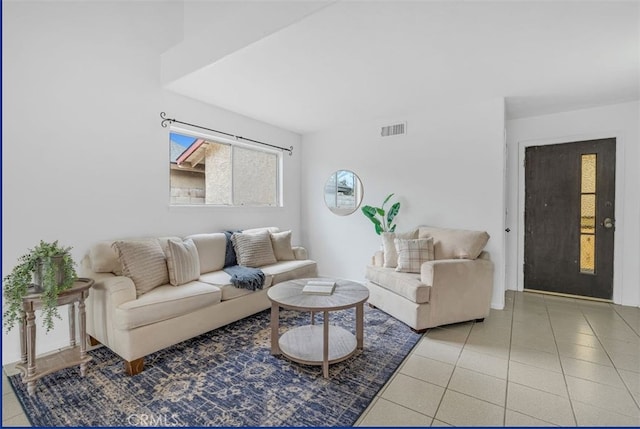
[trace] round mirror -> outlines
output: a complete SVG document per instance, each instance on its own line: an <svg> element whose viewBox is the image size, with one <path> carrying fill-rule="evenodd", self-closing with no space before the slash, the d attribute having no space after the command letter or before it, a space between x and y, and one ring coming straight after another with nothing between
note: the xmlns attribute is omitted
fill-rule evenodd
<svg viewBox="0 0 640 429"><path fill-rule="evenodd" d="M348 215L357 210L361 203L363 194L363 186L358 176L353 172L349 170L338 170L329 176L324 188L324 196L326 205L334 214L341 215Z"/></svg>

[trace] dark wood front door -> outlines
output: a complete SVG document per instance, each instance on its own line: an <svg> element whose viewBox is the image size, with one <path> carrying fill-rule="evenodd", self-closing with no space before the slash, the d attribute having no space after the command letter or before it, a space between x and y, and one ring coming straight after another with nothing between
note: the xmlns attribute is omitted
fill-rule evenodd
<svg viewBox="0 0 640 429"><path fill-rule="evenodd" d="M528 147L525 151L525 226L524 249L524 288L528 289L606 299L613 299L613 259L615 220L615 163L616 139L603 139L570 143Z"/></svg>

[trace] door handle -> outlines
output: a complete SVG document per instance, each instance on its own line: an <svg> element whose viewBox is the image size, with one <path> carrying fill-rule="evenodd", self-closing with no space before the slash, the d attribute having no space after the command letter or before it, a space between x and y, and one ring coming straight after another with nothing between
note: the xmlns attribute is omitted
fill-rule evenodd
<svg viewBox="0 0 640 429"><path fill-rule="evenodd" d="M602 224L601 225L608 229L610 229L614 227L615 221L614 219L609 218L605 218Z"/></svg>

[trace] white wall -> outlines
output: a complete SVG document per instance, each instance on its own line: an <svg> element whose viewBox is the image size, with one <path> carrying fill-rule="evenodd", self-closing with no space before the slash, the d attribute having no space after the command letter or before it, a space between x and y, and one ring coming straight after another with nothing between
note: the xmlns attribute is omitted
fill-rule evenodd
<svg viewBox="0 0 640 429"><path fill-rule="evenodd" d="M3 205L3 277L12 269L18 257L42 240L59 240L62 244L72 246L74 258L79 261L93 242L129 236L176 235L264 225L273 225L294 230L294 242L300 242L300 164L299 135L166 92L160 85L160 54L182 38L182 4L177 2L3 2ZM160 111L166 111L168 116L286 147L294 146L294 156L284 155L284 208L243 209L223 208L169 208L169 148L168 129L160 127ZM62 311L64 320L46 337L39 321L37 352L42 353L68 344L66 311ZM18 334L15 327L9 334L3 333L3 364L19 360Z"/></svg>
<svg viewBox="0 0 640 429"><path fill-rule="evenodd" d="M638 166L640 165L640 110L638 102L627 103L542 116L507 121L508 166L507 195L508 206L507 225L513 231L507 235L507 289L522 290L522 268L523 236L521 228L523 220L522 193L524 187L522 177L518 174L523 171L519 161L519 154L525 146L568 142L598 138L617 137L616 174L616 221L614 261L614 302L623 305L640 306L640 270L638 262L640 257L640 203L640 175Z"/></svg>
<svg viewBox="0 0 640 429"><path fill-rule="evenodd" d="M504 103L501 98L471 105L439 106L430 111L415 112L403 117L356 124L303 136L303 153L302 218L305 244L318 264L320 275L344 277L359 281L364 279L365 267L381 242L371 223L359 210L348 216L336 216L324 204L323 187L330 174L337 169L353 170L362 180L364 190L364 204L379 206L387 194L394 192L401 203L397 231L404 231L421 224L488 231L491 237L486 250L490 251L496 269L492 307L504 308L503 224L504 214L503 174L504 168ZM402 137L380 138L380 126L395 123L402 120L408 121L408 134Z"/></svg>

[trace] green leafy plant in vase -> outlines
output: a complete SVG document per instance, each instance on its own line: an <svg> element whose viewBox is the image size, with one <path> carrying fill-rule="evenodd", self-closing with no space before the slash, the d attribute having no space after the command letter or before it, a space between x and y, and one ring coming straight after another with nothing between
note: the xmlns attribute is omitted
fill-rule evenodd
<svg viewBox="0 0 640 429"><path fill-rule="evenodd" d="M39 245L29 251L18 259L18 263L13 269L3 280L3 289L5 301L7 306L3 316L8 331L13 328L23 315L22 298L32 293L41 293L43 325L48 333L53 327L54 323L53 318L61 319L57 309L57 301L60 293L71 288L77 278L74 262L70 254L71 247L60 246L57 240L51 243L40 241Z"/></svg>
<svg viewBox="0 0 640 429"><path fill-rule="evenodd" d="M390 207L388 211L385 210L385 206L389 201L393 197L394 193L390 193L385 199L381 207L375 207L367 205L362 207L362 211L367 218L374 224L376 234L379 235L384 232L394 232L397 225L392 222L398 213L400 208L400 202L396 202Z"/></svg>

